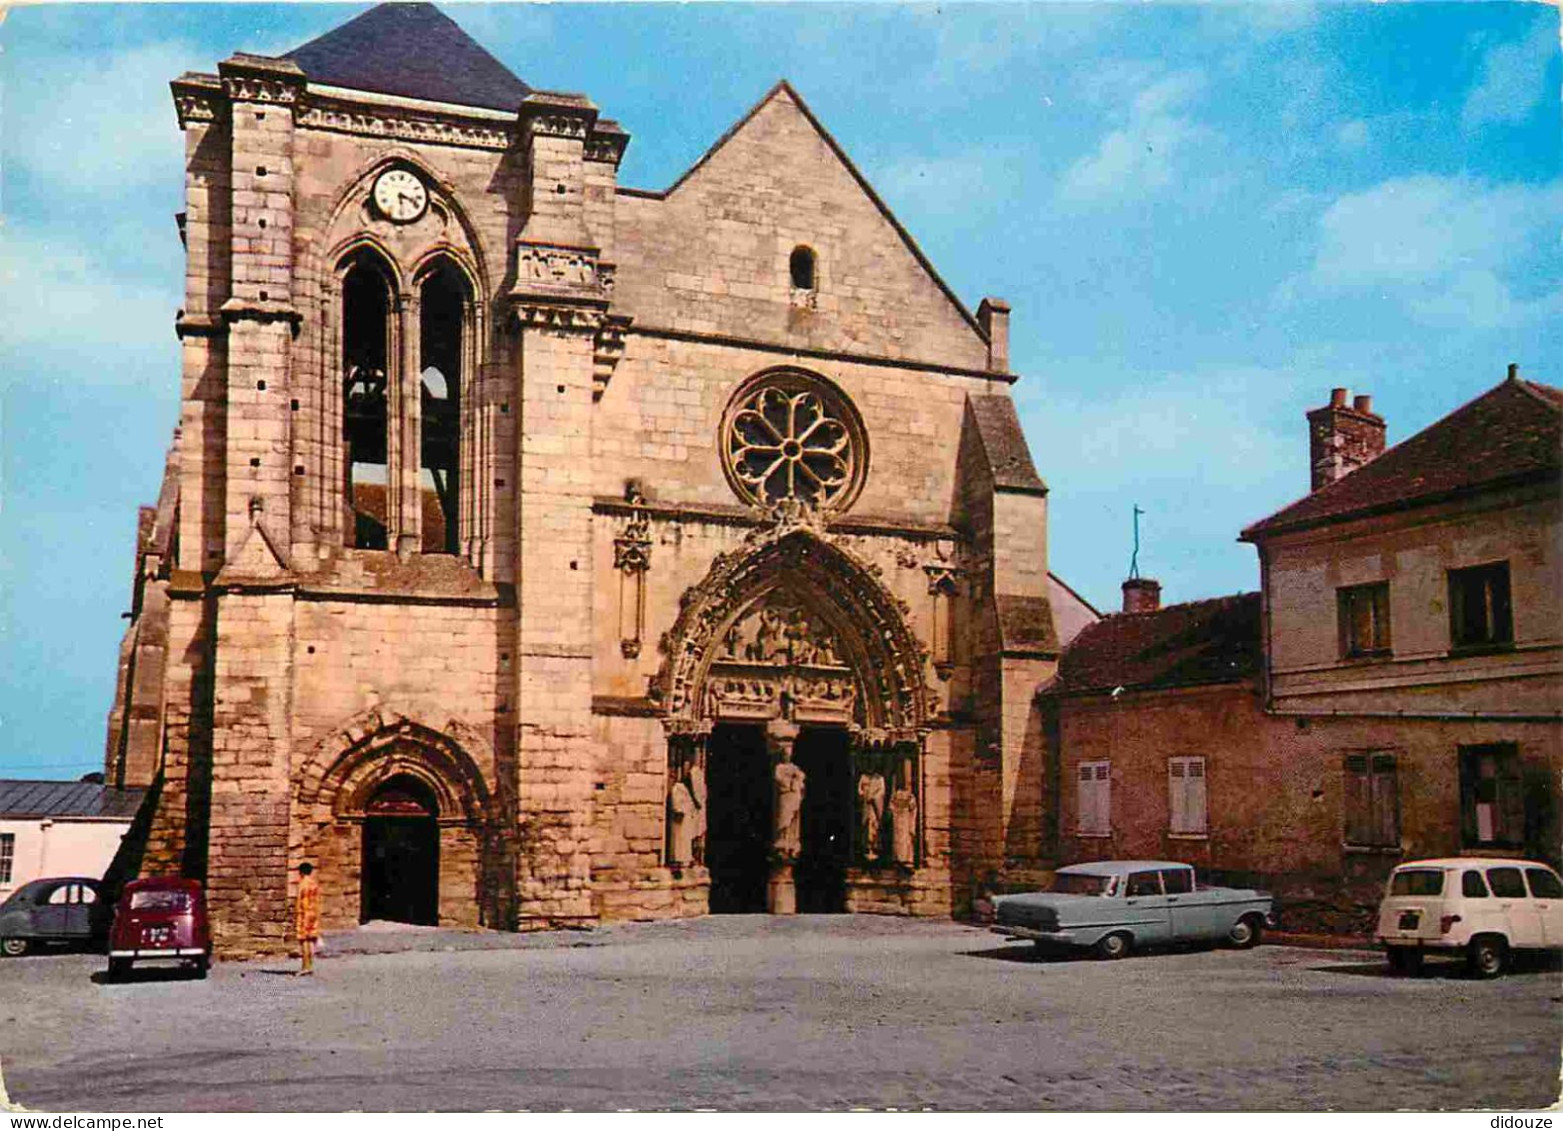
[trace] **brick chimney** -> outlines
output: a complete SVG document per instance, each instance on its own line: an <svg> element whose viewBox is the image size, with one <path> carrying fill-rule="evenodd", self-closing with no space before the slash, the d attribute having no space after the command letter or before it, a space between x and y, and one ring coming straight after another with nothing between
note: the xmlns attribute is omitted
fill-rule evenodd
<svg viewBox="0 0 1563 1131"><path fill-rule="evenodd" d="M1329 405L1310 411L1307 415L1310 437L1311 490L1316 491L1370 462L1384 451L1386 428L1384 419L1372 412L1372 401L1369 395L1357 395L1348 406L1346 388L1334 388Z"/></svg>
<svg viewBox="0 0 1563 1131"><path fill-rule="evenodd" d="M1122 611L1127 613L1155 612L1160 606L1160 583L1154 579L1133 577L1126 580L1122 585L1123 600Z"/></svg>

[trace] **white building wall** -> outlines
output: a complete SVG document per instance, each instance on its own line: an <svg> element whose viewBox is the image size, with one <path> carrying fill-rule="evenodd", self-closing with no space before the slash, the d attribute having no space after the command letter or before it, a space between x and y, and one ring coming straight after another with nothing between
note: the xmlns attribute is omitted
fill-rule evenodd
<svg viewBox="0 0 1563 1131"><path fill-rule="evenodd" d="M0 899L7 897L19 887L35 879L57 876L78 876L101 878L109 867L130 824L129 819L32 818L28 819L0 819L0 836L9 834L15 837L10 882L0 882Z"/></svg>

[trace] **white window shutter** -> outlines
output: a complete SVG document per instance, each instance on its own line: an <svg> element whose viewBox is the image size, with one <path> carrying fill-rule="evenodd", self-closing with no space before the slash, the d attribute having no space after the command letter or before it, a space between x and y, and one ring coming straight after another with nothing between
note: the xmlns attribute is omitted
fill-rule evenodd
<svg viewBox="0 0 1563 1131"><path fill-rule="evenodd" d="M1188 771L1185 786L1185 795L1187 799L1187 832L1203 834L1206 830L1207 820L1207 796L1204 758L1189 758L1188 763Z"/></svg>

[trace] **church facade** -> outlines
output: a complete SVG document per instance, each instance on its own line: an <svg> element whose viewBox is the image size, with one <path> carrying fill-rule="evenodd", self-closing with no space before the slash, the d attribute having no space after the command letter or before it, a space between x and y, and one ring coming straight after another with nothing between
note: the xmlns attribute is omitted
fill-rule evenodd
<svg viewBox="0 0 1563 1131"><path fill-rule="evenodd" d="M628 133L582 96L530 89L430 5L384 5L281 58L240 55L171 84L187 151L182 408L158 504L141 512L134 598L105 760L110 783L151 789L137 839L140 873L184 872L206 882L219 947L231 955L283 949L297 864L317 864L327 928L378 919L519 929L731 911L863 911L942 916L964 913L981 887L1042 865L1044 740L1033 694L1055 671L1061 634L1093 614L1047 572L1046 498L1010 400L1006 304L987 298L973 315L946 285L796 92L782 82L666 192L618 185Z"/></svg>

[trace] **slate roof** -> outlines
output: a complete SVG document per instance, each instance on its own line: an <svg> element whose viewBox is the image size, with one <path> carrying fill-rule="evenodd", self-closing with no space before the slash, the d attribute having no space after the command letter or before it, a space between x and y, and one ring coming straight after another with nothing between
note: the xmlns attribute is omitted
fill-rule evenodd
<svg viewBox="0 0 1563 1131"><path fill-rule="evenodd" d="M1049 687L1047 694L1163 689L1235 682L1257 674L1261 656L1260 593L1246 593L1235 596L1169 606L1152 612L1112 614L1084 628L1063 653L1057 680Z"/></svg>
<svg viewBox="0 0 1563 1131"><path fill-rule="evenodd" d="M0 779L0 819L85 817L133 819L146 793L145 789L120 789L94 783Z"/></svg>
<svg viewBox="0 0 1563 1131"><path fill-rule="evenodd" d="M282 56L298 65L309 81L378 93L515 112L531 89L435 6L427 3L382 3L348 22Z"/></svg>
<svg viewBox="0 0 1563 1131"><path fill-rule="evenodd" d="M1361 515L1401 509L1483 489L1559 477L1563 463L1563 390L1512 377L1360 468L1243 530L1241 540Z"/></svg>

